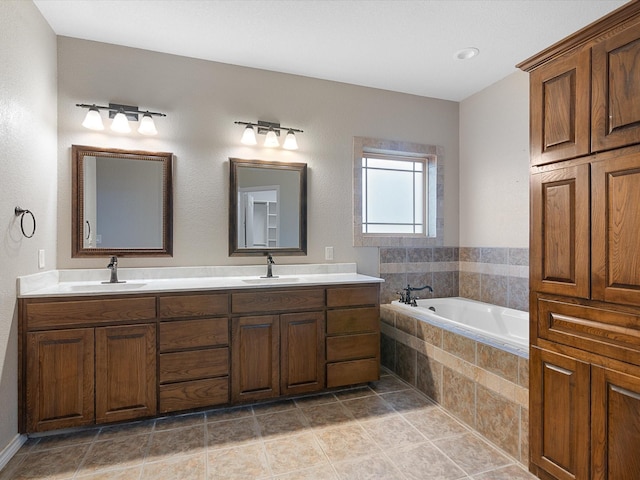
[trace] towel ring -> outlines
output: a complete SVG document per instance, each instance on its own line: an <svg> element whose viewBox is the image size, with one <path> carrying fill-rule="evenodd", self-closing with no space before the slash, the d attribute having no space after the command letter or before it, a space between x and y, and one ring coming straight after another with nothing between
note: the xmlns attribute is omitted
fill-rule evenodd
<svg viewBox="0 0 640 480"><path fill-rule="evenodd" d="M23 209L17 206L14 211L16 217L19 216L21 217L20 222L20 227L23 235L27 238L32 238L35 233L36 229L36 220L34 215L31 211L27 209ZM27 235L24 228L24 218L27 213L31 216L33 223L33 229L30 235Z"/></svg>

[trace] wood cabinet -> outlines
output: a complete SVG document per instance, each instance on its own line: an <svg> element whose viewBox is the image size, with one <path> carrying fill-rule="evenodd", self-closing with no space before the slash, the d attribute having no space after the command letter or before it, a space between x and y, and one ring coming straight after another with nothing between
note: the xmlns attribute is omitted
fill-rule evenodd
<svg viewBox="0 0 640 480"><path fill-rule="evenodd" d="M379 378L379 286L375 284L286 288L264 288L139 295L119 294L19 299L19 428L21 432L35 432L152 417L157 414L263 400L318 391L331 387L368 382Z"/></svg>
<svg viewBox="0 0 640 480"><path fill-rule="evenodd" d="M592 397L592 417L591 430L593 448L591 466L593 480L610 480L638 478L640 470L640 458L637 454L640 449L640 383L640 369L627 367L625 372L593 365L591 369Z"/></svg>
<svg viewBox="0 0 640 480"><path fill-rule="evenodd" d="M324 351L325 341L324 327L325 329L324 312L312 311L313 312L281 314L280 319L280 391L282 395L299 394L321 390L325 387Z"/></svg>
<svg viewBox="0 0 640 480"><path fill-rule="evenodd" d="M531 133L530 138L532 163L538 165L588 154L590 150L590 100L589 96L590 74L590 49L584 48L537 68L530 74L530 111Z"/></svg>
<svg viewBox="0 0 640 480"><path fill-rule="evenodd" d="M555 169L533 174L531 178L531 195L530 288L534 291L549 292L584 298L590 298L590 215L589 164L574 166L560 166Z"/></svg>
<svg viewBox="0 0 640 480"><path fill-rule="evenodd" d="M531 431L530 444L532 460L559 480L589 479L589 428L590 374L589 364L570 357L533 347L530 353L530 385L536 385L535 389L530 389L530 422L537 427Z"/></svg>
<svg viewBox="0 0 640 480"><path fill-rule="evenodd" d="M26 387L26 431L40 431L86 425L94 423L94 328L77 329L36 332L29 332L26 336L26 377L30 380Z"/></svg>
<svg viewBox="0 0 640 480"><path fill-rule="evenodd" d="M635 454L640 444L640 227L640 81L640 2L630 2L606 17L520 65L531 73L531 166L530 287L531 344L530 373L530 470L543 479L616 480L640 478L640 464Z"/></svg>
<svg viewBox="0 0 640 480"><path fill-rule="evenodd" d="M266 290L232 294L232 312L245 314L258 311L271 314L255 316L240 316L232 319L232 337L233 365L232 400L242 402L315 391L325 388L324 361L324 312L325 290L314 288L271 292Z"/></svg>
<svg viewBox="0 0 640 480"><path fill-rule="evenodd" d="M531 72L530 79L531 161L534 166L640 143L640 108L638 104L640 85L637 81L640 76L640 7L633 3L615 12L602 22L589 26L568 39L521 63L518 67Z"/></svg>
<svg viewBox="0 0 640 480"><path fill-rule="evenodd" d="M241 317L232 319L232 362L233 366L232 397L233 402L243 402L276 397L280 395L279 386L280 373L279 358L279 328L280 324L278 315L262 315L264 316Z"/></svg>
<svg viewBox="0 0 640 480"><path fill-rule="evenodd" d="M127 420L156 415L156 324L150 324L121 326L99 327L95 329L95 417L96 423L103 423Z"/></svg>
<svg viewBox="0 0 640 480"><path fill-rule="evenodd" d="M225 404L229 402L230 381L229 320L229 295L225 293L201 293L203 294L165 295L159 297L159 411L162 413Z"/></svg>
<svg viewBox="0 0 640 480"><path fill-rule="evenodd" d="M568 479L621 480L637 478L640 471L640 460L636 453L640 447L640 367L630 365L602 366L589 361L598 361L596 356L567 355L533 347L531 353L531 380L540 387L532 393L530 421L540 425L531 434L531 452L537 466L542 467L542 471L558 479Z"/></svg>
<svg viewBox="0 0 640 480"><path fill-rule="evenodd" d="M20 416L21 431L42 431L153 416L156 412L156 327L154 323L123 324L132 320L152 322L155 318L155 300L152 296L127 298L91 298L83 300L70 299L21 302L21 330L24 334L22 367L25 375L21 382L19 392L25 403L24 414ZM79 325L83 328L60 328Z"/></svg>
<svg viewBox="0 0 640 480"><path fill-rule="evenodd" d="M335 288L327 288L327 332L326 347L327 369L327 387L334 387L355 384L372 381L379 379L380 365L379 307L378 303L379 287L375 285Z"/></svg>

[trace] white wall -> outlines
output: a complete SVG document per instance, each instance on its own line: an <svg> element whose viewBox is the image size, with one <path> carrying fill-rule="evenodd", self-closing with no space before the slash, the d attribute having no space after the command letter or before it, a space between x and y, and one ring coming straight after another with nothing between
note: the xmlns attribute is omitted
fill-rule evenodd
<svg viewBox="0 0 640 480"><path fill-rule="evenodd" d="M141 266L250 264L261 260L249 257L228 257L228 157L271 160L276 159L308 163L308 256L275 259L279 263L324 263L324 246L333 246L335 262L358 262L361 273L378 273L378 253L376 248L356 249L352 246L352 145L354 135L440 145L445 148L445 245L458 245L458 103L259 70L68 38L59 37L58 142L59 180L58 239L58 263L60 268L106 267L107 259L71 259L71 184L70 149L72 144L171 152L176 155L174 181L174 258L122 259L120 267ZM167 113L167 117L156 120L158 137L146 138L139 135L89 131L80 126L86 110L75 107L76 102L106 104L111 101L133 105ZM304 133L297 136L300 150L294 152L242 146L239 141L243 126L233 125L235 120L250 121L265 120L303 129Z"/></svg>
<svg viewBox="0 0 640 480"><path fill-rule="evenodd" d="M56 268L57 151L56 142L56 37L32 3L18 0L1 0L0 5L0 170L0 217L2 221L0 255L0 453L17 435L18 404L17 397L17 378L18 374L16 277L38 272L37 254L40 248L46 252L46 269ZM19 219L14 216L13 209L18 205L33 211L37 220L37 229L32 239L22 238Z"/></svg>
<svg viewBox="0 0 640 480"><path fill-rule="evenodd" d="M504 79L462 101L460 107L460 247L496 247L529 248L529 201L528 192L529 170L529 97L528 73L517 71Z"/></svg>

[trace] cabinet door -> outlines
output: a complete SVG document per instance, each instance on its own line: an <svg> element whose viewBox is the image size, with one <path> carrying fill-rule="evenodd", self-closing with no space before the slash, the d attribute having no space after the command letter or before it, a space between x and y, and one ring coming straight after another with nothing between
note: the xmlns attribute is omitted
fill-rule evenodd
<svg viewBox="0 0 640 480"><path fill-rule="evenodd" d="M324 388L324 312L308 312L304 313L283 314L280 319L281 383L281 394L294 394L320 390Z"/></svg>
<svg viewBox="0 0 640 480"><path fill-rule="evenodd" d="M562 57L532 71L530 77L530 129L531 161L533 165L539 165L584 155L589 153L590 113L589 85L590 81L590 51L585 48L569 55Z"/></svg>
<svg viewBox="0 0 640 480"><path fill-rule="evenodd" d="M633 154L592 163L592 263L592 298L617 303L640 305L640 215L638 210L640 203L640 154Z"/></svg>
<svg viewBox="0 0 640 480"><path fill-rule="evenodd" d="M592 480L612 480L640 478L640 458L637 454L640 450L640 369L636 368L635 376L596 366L592 366L592 443L593 447L592 462Z"/></svg>
<svg viewBox="0 0 640 480"><path fill-rule="evenodd" d="M531 461L538 466L559 480L587 480L589 476L589 408L590 364L532 346L530 366L531 370L530 383L530 423Z"/></svg>
<svg viewBox="0 0 640 480"><path fill-rule="evenodd" d="M589 243L589 166L585 164L577 166L561 168L531 176L531 229L530 233L531 263L530 270L531 289L535 291L585 298L589 297L590 284Z"/></svg>
<svg viewBox="0 0 640 480"><path fill-rule="evenodd" d="M640 80L640 29L637 23L635 25L609 37L593 46L592 56L592 151L597 151L616 148L640 142Z"/></svg>
<svg viewBox="0 0 640 480"><path fill-rule="evenodd" d="M32 432L88 425L94 422L94 332L92 328L67 330L34 332L27 334L26 356L26 417L27 431Z"/></svg>
<svg viewBox="0 0 640 480"><path fill-rule="evenodd" d="M156 328L154 324L105 327L96 328L96 421L100 423L126 420L155 415L157 410L156 389Z"/></svg>
<svg viewBox="0 0 640 480"><path fill-rule="evenodd" d="M263 316L240 317L232 319L232 402L239 402L250 401L279 396L279 317L275 315L265 315Z"/></svg>

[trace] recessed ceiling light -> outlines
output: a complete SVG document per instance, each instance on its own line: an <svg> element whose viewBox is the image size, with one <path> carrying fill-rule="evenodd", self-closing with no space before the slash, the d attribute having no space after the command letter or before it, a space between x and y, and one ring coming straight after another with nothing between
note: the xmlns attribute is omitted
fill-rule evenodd
<svg viewBox="0 0 640 480"><path fill-rule="evenodd" d="M454 57L460 60L467 60L472 58L478 55L479 53L479 49L473 47L469 47L457 51L454 55Z"/></svg>

